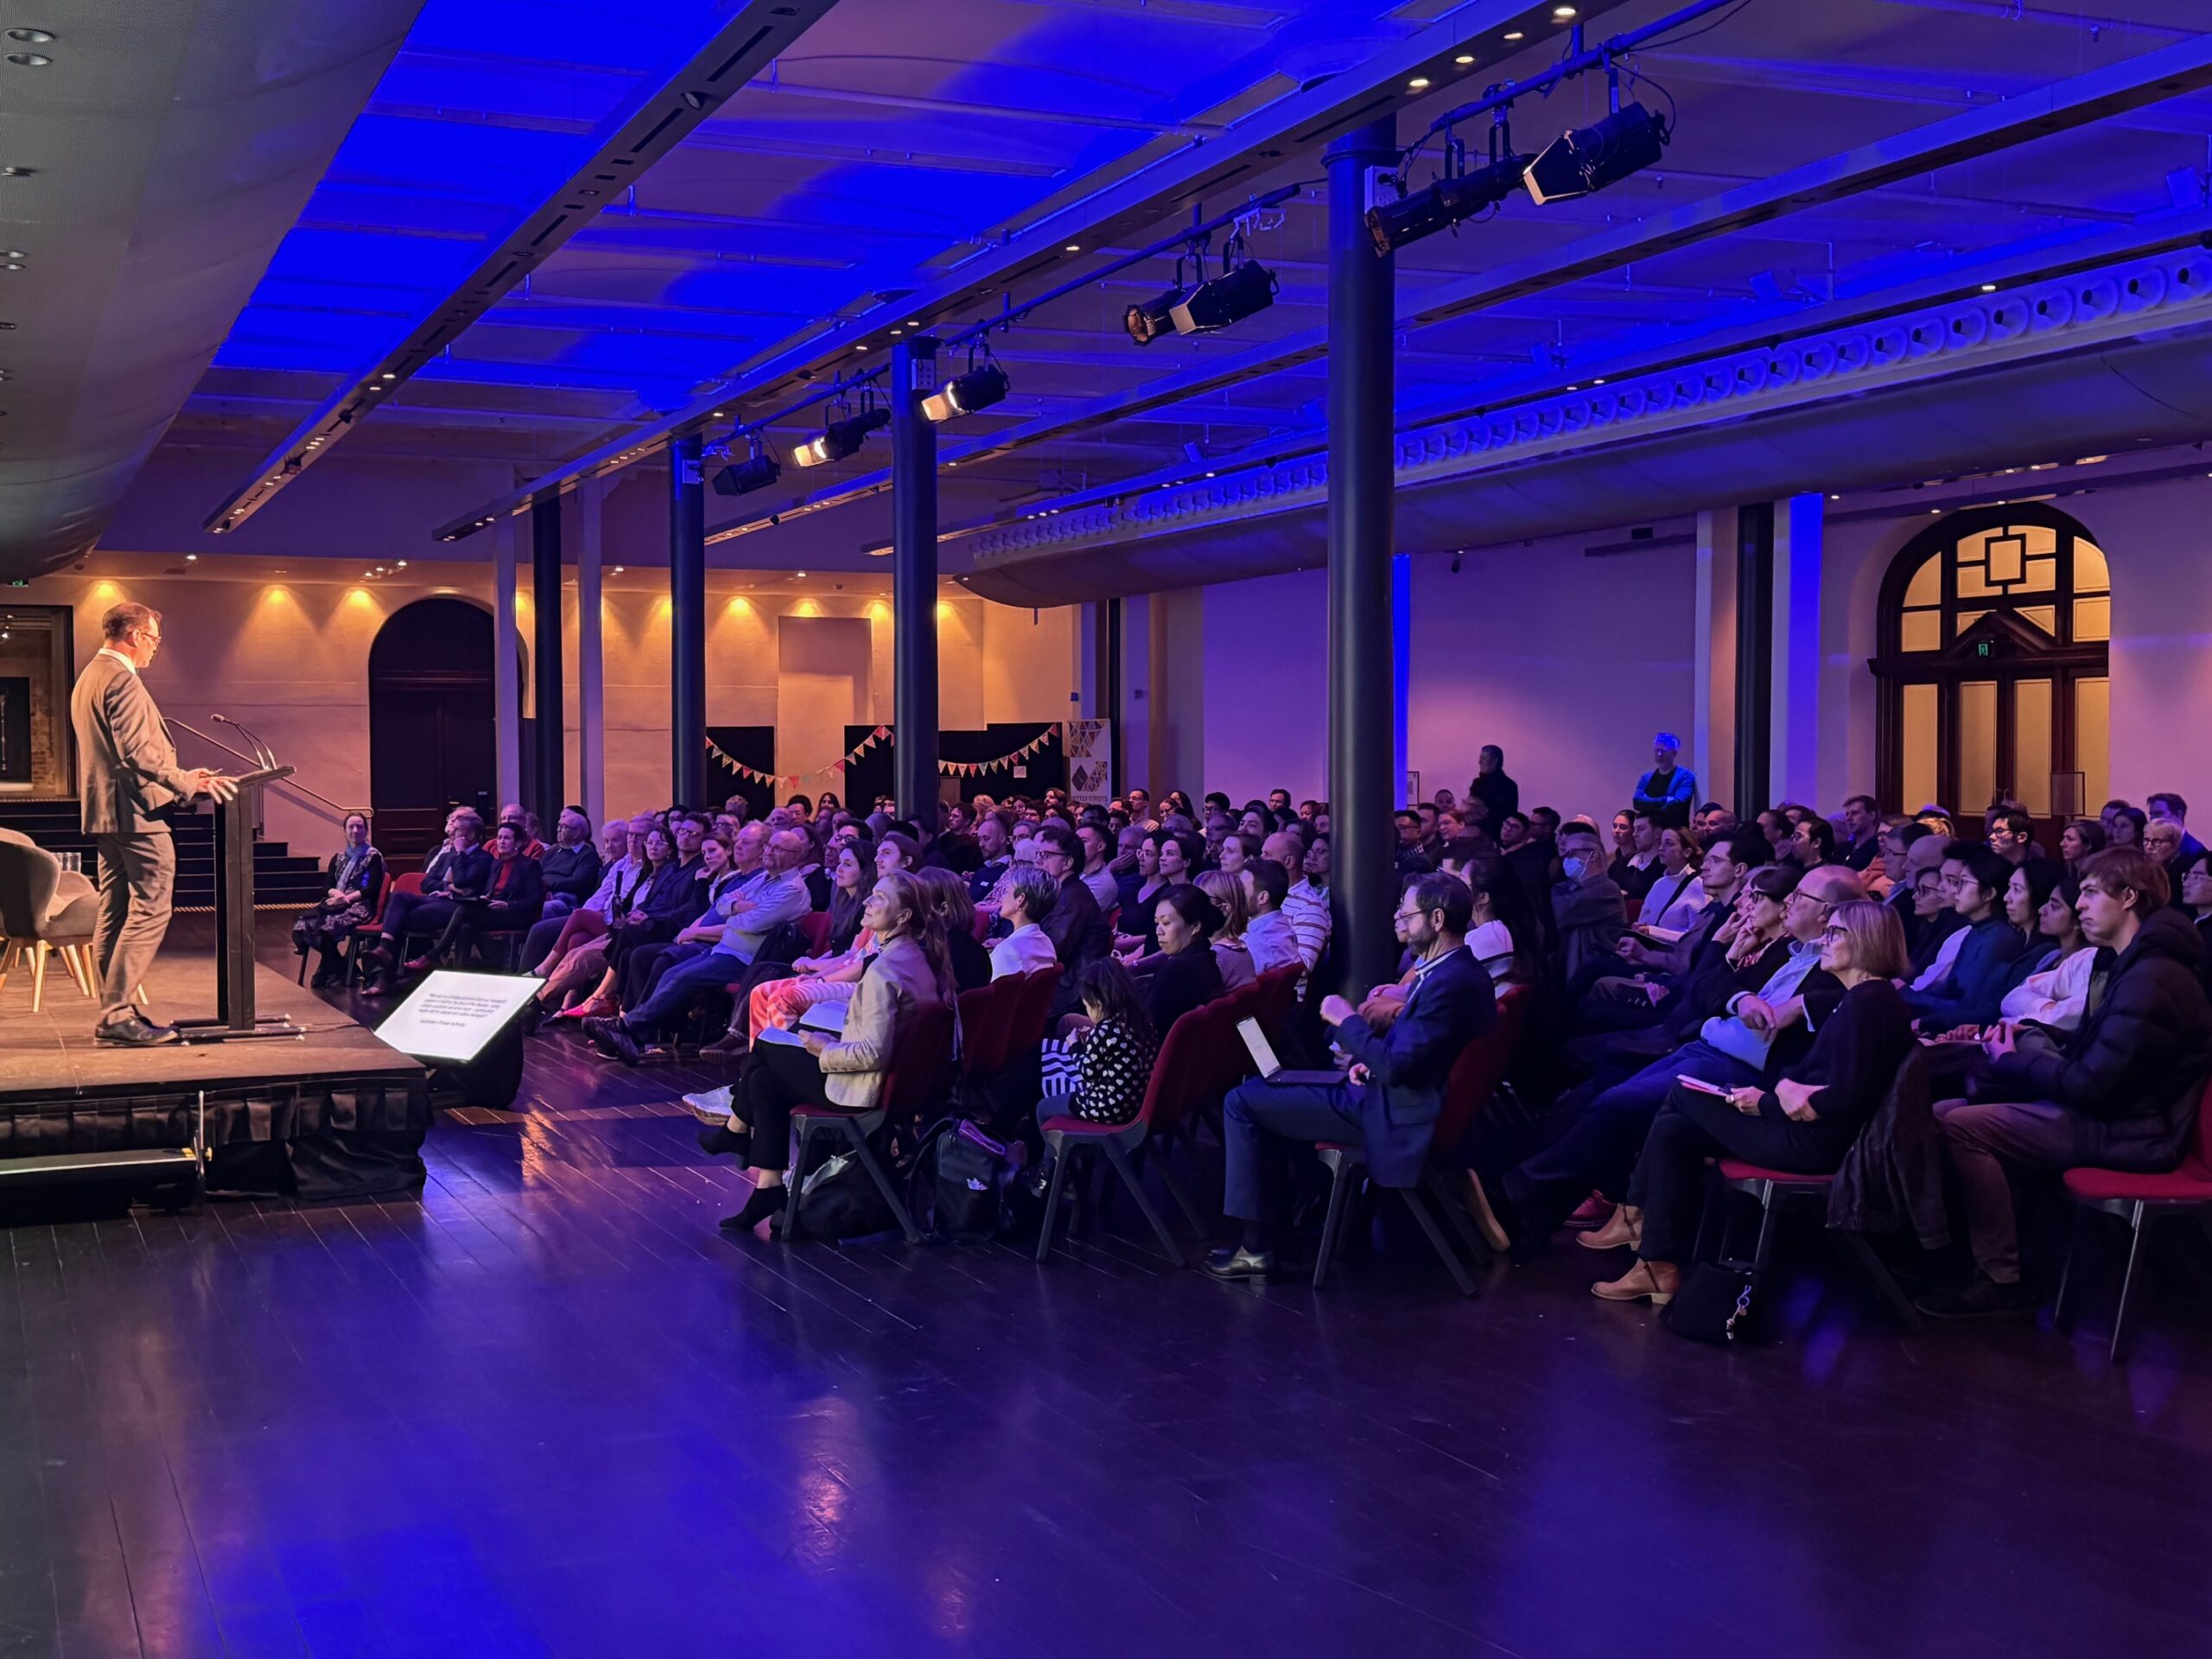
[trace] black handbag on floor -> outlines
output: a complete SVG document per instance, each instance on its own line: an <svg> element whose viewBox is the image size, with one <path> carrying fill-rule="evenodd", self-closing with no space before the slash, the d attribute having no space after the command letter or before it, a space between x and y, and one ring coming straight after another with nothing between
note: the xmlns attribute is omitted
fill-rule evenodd
<svg viewBox="0 0 2212 1659"><path fill-rule="evenodd" d="M947 1118L934 1127L914 1164L908 1203L931 1237L950 1243L987 1243L1008 1227L1008 1192L1020 1162L1016 1150L988 1135L979 1124L964 1118Z"/></svg>
<svg viewBox="0 0 2212 1659"><path fill-rule="evenodd" d="M1676 1334L1693 1340L1721 1345L1751 1339L1753 1306L1753 1280L1750 1272L1702 1262L1690 1268L1664 1311L1664 1321Z"/></svg>

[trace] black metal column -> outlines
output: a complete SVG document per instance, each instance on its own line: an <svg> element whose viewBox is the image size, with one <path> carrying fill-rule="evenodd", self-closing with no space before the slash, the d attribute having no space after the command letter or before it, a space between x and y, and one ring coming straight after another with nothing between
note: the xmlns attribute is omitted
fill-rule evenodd
<svg viewBox="0 0 2212 1659"><path fill-rule="evenodd" d="M938 521L935 427L920 412L919 401L933 388L937 340L927 337L900 340L893 347L890 377L893 492L894 792L900 814L934 830L938 794L938 671L937 645Z"/></svg>
<svg viewBox="0 0 2212 1659"><path fill-rule="evenodd" d="M701 435L695 431L675 439L671 444L670 595L671 609L671 788L676 803L692 807L705 806L706 742L704 645L706 623L704 518Z"/></svg>
<svg viewBox="0 0 2212 1659"><path fill-rule="evenodd" d="M1771 752L1775 525L1772 503L1760 502L1742 505L1738 511L1736 672L1736 741L1734 760L1734 809L1747 820L1770 804L1768 798Z"/></svg>
<svg viewBox="0 0 2212 1659"><path fill-rule="evenodd" d="M1113 793L1116 796L1125 796L1129 786L1124 763L1123 675L1122 657L1122 601L1118 596L1104 601L1104 718L1109 719L1109 751Z"/></svg>
<svg viewBox="0 0 2212 1659"><path fill-rule="evenodd" d="M1394 118L1384 117L1333 142L1327 151L1329 248L1328 284L1329 796L1332 821L1333 957L1338 989L1362 991L1389 978L1395 963L1394 675L1390 565L1393 546L1393 259L1377 254L1364 222L1367 171L1397 162Z"/></svg>
<svg viewBox="0 0 2212 1659"><path fill-rule="evenodd" d="M535 784L534 804L546 835L551 835L565 795L564 766L565 717L563 698L561 498L556 494L532 504L532 554Z"/></svg>

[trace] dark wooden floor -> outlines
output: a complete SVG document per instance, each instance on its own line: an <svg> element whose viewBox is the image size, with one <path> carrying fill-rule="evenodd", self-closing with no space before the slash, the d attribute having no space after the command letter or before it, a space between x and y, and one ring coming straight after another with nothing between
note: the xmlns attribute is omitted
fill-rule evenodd
<svg viewBox="0 0 2212 1659"><path fill-rule="evenodd" d="M1329 1291L1220 1287L1110 1231L1035 1265L1013 1249L783 1247L715 1232L742 1183L697 1153L673 1096L702 1073L607 1067L564 1038L534 1043L525 1098L510 1121L440 1123L423 1201L307 1210L245 1203L0 1230L0 1655L380 1655L1206 1656L2042 1655L2202 1652L2212 1618L2212 1338L2179 1279L2157 1284L2135 1364L2110 1370L2093 1319L2071 1343L2038 1326L1899 1337L1806 1239L1772 1344L1734 1353L1682 1343L1643 1312L1593 1303L1586 1252L1497 1270L1463 1304L1412 1259L1380 1252Z"/></svg>

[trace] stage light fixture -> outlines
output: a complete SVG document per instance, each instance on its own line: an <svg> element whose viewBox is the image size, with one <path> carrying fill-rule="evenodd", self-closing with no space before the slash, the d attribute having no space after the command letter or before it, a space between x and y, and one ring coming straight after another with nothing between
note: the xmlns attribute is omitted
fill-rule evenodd
<svg viewBox="0 0 2212 1659"><path fill-rule="evenodd" d="M1179 284L1154 299L1129 305L1125 312L1125 327L1135 343L1143 346L1160 336L1176 334L1177 327L1173 315L1174 308L1185 299L1185 291Z"/></svg>
<svg viewBox="0 0 2212 1659"><path fill-rule="evenodd" d="M995 362L985 362L945 382L939 389L922 400L919 410L931 423L941 423L1003 401L1011 385L1007 375Z"/></svg>
<svg viewBox="0 0 2212 1659"><path fill-rule="evenodd" d="M727 466L714 474L711 484L716 493L727 496L741 496L770 486L779 480L782 468L774 457L766 453L756 436L752 441L751 453L744 461Z"/></svg>
<svg viewBox="0 0 2212 1659"><path fill-rule="evenodd" d="M1380 203L1369 210L1365 219L1378 255L1387 255L1408 244L1453 226L1503 201L1521 185L1522 175L1533 157L1509 154L1469 173L1440 180L1395 202Z"/></svg>
<svg viewBox="0 0 2212 1659"><path fill-rule="evenodd" d="M1200 283L1170 306L1170 315L1178 334L1210 333L1233 325L1271 306L1278 286L1276 276L1255 260L1248 260L1217 277Z"/></svg>
<svg viewBox="0 0 2212 1659"><path fill-rule="evenodd" d="M1539 205L1590 194L1658 162L1670 135L1666 124L1639 103L1630 103L1588 127L1568 130L1528 164L1523 178L1531 198Z"/></svg>
<svg viewBox="0 0 2212 1659"><path fill-rule="evenodd" d="M845 459L860 450L868 435L887 425L892 416L888 408L866 408L858 415L830 423L821 435L796 447L791 454L793 463L805 468Z"/></svg>

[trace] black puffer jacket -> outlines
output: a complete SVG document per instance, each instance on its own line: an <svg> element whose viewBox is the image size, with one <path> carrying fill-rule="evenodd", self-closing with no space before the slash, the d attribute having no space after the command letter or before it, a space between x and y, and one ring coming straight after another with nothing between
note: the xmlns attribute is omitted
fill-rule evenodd
<svg viewBox="0 0 2212 1659"><path fill-rule="evenodd" d="M1993 1076L2006 1094L2057 1102L2104 1124L2106 1151L2152 1167L2177 1162L2189 1141L2199 1097L2212 1065L2212 1009L2200 978L2201 944L2190 918L2169 908L2145 917L2133 944L2117 956L2101 949L2092 975L2083 1023L2056 1052L2008 1054L1993 1063Z"/></svg>

